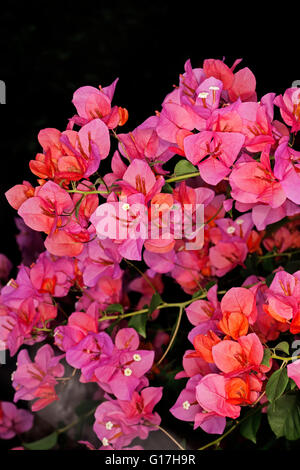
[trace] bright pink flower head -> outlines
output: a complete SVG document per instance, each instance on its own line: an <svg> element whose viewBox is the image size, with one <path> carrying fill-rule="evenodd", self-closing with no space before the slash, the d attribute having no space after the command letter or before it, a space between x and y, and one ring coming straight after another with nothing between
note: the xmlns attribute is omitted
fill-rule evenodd
<svg viewBox="0 0 300 470"><path fill-rule="evenodd" d="M260 203L267 204L272 208L278 208L286 201L286 195L278 179L275 177L271 168L268 153L261 154L261 162L253 161L246 161L238 163L236 167L232 172L229 178L229 181L232 188L231 194L234 199L242 203L251 204Z"/></svg>
<svg viewBox="0 0 300 470"><path fill-rule="evenodd" d="M14 186L7 191L6 191L5 195L9 203L14 209L18 210L25 201L30 198L34 196L34 187L28 182L23 180L23 184L19 184Z"/></svg>
<svg viewBox="0 0 300 470"><path fill-rule="evenodd" d="M237 110L238 113L242 119L243 125L241 132L245 135L245 140L244 145L246 149L251 152L258 152L263 151L266 147L275 143L275 140L273 136L271 121L271 117L267 106L262 103L252 102L239 103Z"/></svg>
<svg viewBox="0 0 300 470"><path fill-rule="evenodd" d="M261 389L261 381L254 376L245 375L240 377L227 378L221 375L215 374L209 374L202 378L196 389L196 397L198 402L206 411L215 413L220 416L229 417L235 420L240 414L240 405L245 405L255 402Z"/></svg>
<svg viewBox="0 0 300 470"><path fill-rule="evenodd" d="M299 88L290 88L285 91L284 96L280 95L275 98L274 103L280 108L280 112L283 119L288 126L291 126L291 132L298 132L300 129L300 93Z"/></svg>
<svg viewBox="0 0 300 470"><path fill-rule="evenodd" d="M266 295L266 303L263 307L264 311L278 321L284 323L291 321L290 330L293 334L297 334L300 330L299 306L300 298L300 285L299 272L294 273L294 275L288 273L284 271L279 271L275 276Z"/></svg>
<svg viewBox="0 0 300 470"><path fill-rule="evenodd" d="M228 340L224 340L212 347L212 354L215 364L223 373L231 375L236 375L251 370L260 370L260 365L263 358L263 347L258 337L254 332L245 336L241 336L236 341Z"/></svg>
<svg viewBox="0 0 300 470"><path fill-rule="evenodd" d="M79 125L82 125L94 119L100 119L111 129L123 124L127 121L128 115L126 110L117 106L111 107L111 101L112 101L118 79L118 77L112 84L106 87L99 86L99 89L91 86L84 86L80 88L74 93L72 102L76 108L78 115L75 115L70 121L70 127L72 127L73 122Z"/></svg>
<svg viewBox="0 0 300 470"><path fill-rule="evenodd" d="M198 300L192 303L186 308L186 312L189 320L192 325L196 326L202 323L212 319L220 319L220 308L219 303L217 297L217 283L208 290L207 297L208 300Z"/></svg>
<svg viewBox="0 0 300 470"><path fill-rule="evenodd" d="M13 375L13 386L16 391L14 398L15 403L18 399L27 400L36 400L32 406L32 411L38 411L58 399L55 390L55 386L57 383L56 377L62 377L64 373L64 368L59 362L63 356L54 356L54 352L50 345L46 344L40 348L36 354L34 362L31 361L27 350L22 350L18 355L18 365L16 370Z"/></svg>
<svg viewBox="0 0 300 470"><path fill-rule="evenodd" d="M33 424L33 415L29 412L25 410L17 408L13 403L2 401L0 404L0 439L9 439L13 438L17 434L21 434L31 429Z"/></svg>
<svg viewBox="0 0 300 470"><path fill-rule="evenodd" d="M243 145L245 138L243 134L231 132L218 132L204 131L197 134L186 137L184 141L184 149L188 160L199 168L200 174L204 181L210 184L215 185L221 181L230 173L230 169L237 157Z"/></svg>
<svg viewBox="0 0 300 470"><path fill-rule="evenodd" d="M55 318L57 314L57 307L52 304L47 302L39 302L30 297L18 302L18 307L10 309L5 306L0 306L0 338L2 345L2 349L9 349L11 355L15 354L22 344L32 344L41 341L45 338L45 334L38 328L44 328L47 321L49 321Z"/></svg>
<svg viewBox="0 0 300 470"><path fill-rule="evenodd" d="M118 399L125 400L129 400L133 393L139 385L145 373L149 371L152 366L154 358L154 351L142 350L138 350L139 342L139 338L137 333L132 327L119 330L115 339L115 348L112 354L111 361L106 365L98 367L95 371L95 375L100 386L105 390L115 395Z"/></svg>
<svg viewBox="0 0 300 470"><path fill-rule="evenodd" d="M131 400L111 400L108 402L103 402L97 409L95 415L96 420L94 426L94 430L104 447L111 445L118 448L128 445L134 438L147 439L149 431L156 430L161 420L158 414L153 412L154 406L160 401L162 394L162 387L150 387L144 389L139 393L133 392Z"/></svg>
<svg viewBox="0 0 300 470"><path fill-rule="evenodd" d="M35 264L31 267L30 276L33 285L39 293L48 293L55 297L63 297L67 295L71 286L72 286L74 279L74 263L69 257L56 257L45 252L40 255Z"/></svg>
<svg viewBox="0 0 300 470"><path fill-rule="evenodd" d="M275 152L275 160L274 173L275 177L279 179L282 187L285 193L287 198L296 204L300 204L299 190L298 192L299 182L299 166L300 152L293 149L289 144L290 136L285 136L280 139L278 146Z"/></svg>
<svg viewBox="0 0 300 470"><path fill-rule="evenodd" d="M72 200L69 194L57 184L50 181L36 189L35 196L28 199L22 204L18 212L28 226L34 230L42 231L48 234L53 232L58 228L62 226L66 218L67 214L70 214L74 208Z"/></svg>
<svg viewBox="0 0 300 470"><path fill-rule="evenodd" d="M89 333L77 344L66 351L66 358L67 362L76 369L80 369L82 373L81 381L87 382L94 379L94 373L95 369L108 363L111 358L113 350L113 343L109 335L103 331L99 333Z"/></svg>
<svg viewBox="0 0 300 470"><path fill-rule="evenodd" d="M138 159L134 159L130 164L123 176L123 179L119 183L122 189L122 196L127 196L131 194L138 193L142 193L145 197L145 201L148 202L153 196L159 192L164 184L164 179L161 175L156 179L155 175L148 164L143 160Z"/></svg>
<svg viewBox="0 0 300 470"><path fill-rule="evenodd" d="M210 412L214 412L220 416L227 417L234 419L238 418L240 414L240 406L230 404L227 400L226 387L226 380L224 376L216 374L209 374L202 378L200 382L196 388L196 398L201 407L206 411Z"/></svg>
<svg viewBox="0 0 300 470"><path fill-rule="evenodd" d="M165 172L161 167L163 163L167 162L175 153L169 149L169 142L159 138L156 129L159 120L158 116L152 116L131 132L127 134L118 134L119 140L120 138L119 150L123 155L131 161L135 159L141 159L150 162L158 173L164 174Z"/></svg>
<svg viewBox="0 0 300 470"><path fill-rule="evenodd" d="M83 277L84 286L85 285L93 288L101 277L110 277L113 279L120 277L122 272L120 268L120 263L122 258L118 251L118 246L111 239L107 238L102 240L98 239L92 240L84 246L82 253L78 257L79 261L78 265Z"/></svg>
<svg viewBox="0 0 300 470"><path fill-rule="evenodd" d="M223 297L221 303L221 310L223 315L226 313L238 313L242 314L248 318L250 324L253 324L255 321L257 316L256 305L256 300L254 294L248 289L241 287L229 289L227 293Z"/></svg>
<svg viewBox="0 0 300 470"><path fill-rule="evenodd" d="M211 247L209 251L209 257L211 265L215 274L219 277L221 277L234 268L239 265L243 266L243 262L245 261L248 251L246 243L241 241L235 241L231 242L220 242L215 246Z"/></svg>
<svg viewBox="0 0 300 470"><path fill-rule="evenodd" d="M144 195L138 192L134 192L119 202L111 201L100 205L92 215L90 219L96 230L97 235L100 240L105 240L107 237L115 242L119 256L132 260L141 260L141 253L144 242L148 235L148 213ZM134 160L143 163L141 160Z"/></svg>
<svg viewBox="0 0 300 470"><path fill-rule="evenodd" d="M55 339L55 343L61 350L66 351L81 342L82 339L86 337L90 333L98 333L98 320L99 316L98 309L98 304L95 302L88 307L86 312L74 312L69 316L67 325L61 325L56 328L54 335Z"/></svg>

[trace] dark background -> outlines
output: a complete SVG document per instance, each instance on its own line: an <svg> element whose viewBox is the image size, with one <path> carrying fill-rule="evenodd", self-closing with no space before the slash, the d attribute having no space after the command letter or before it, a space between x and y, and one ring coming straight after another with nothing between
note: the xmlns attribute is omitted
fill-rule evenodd
<svg viewBox="0 0 300 470"><path fill-rule="evenodd" d="M243 3L233 5L208 2L117 2L86 1L79 4L70 1L58 2L26 2L12 1L1 7L0 30L1 56L0 61L0 79L6 82L7 104L0 106L0 132L1 192L0 200L1 222L1 252L5 252L16 264L20 261L14 239L16 231L13 219L15 211L9 207L2 193L25 178L35 185L35 178L28 169L28 163L40 149L37 139L38 131L45 127L55 127L63 131L75 109L71 103L73 92L82 85L105 86L111 83L116 77L120 78L113 103L129 109L129 121L122 131L126 133L159 109L164 97L178 81L178 75L183 72L184 62L191 57L193 67L201 66L204 58L226 58L226 62L230 67L236 58L243 58L242 65L250 68L256 76L259 96L271 91L282 93L295 79L300 79L299 60L299 41L297 37L297 10L276 3L269 7L267 13L262 10L263 4Z"/></svg>

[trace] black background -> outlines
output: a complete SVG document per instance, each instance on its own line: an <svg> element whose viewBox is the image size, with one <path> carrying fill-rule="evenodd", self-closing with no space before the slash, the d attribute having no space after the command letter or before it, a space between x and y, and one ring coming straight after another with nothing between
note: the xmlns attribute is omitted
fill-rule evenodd
<svg viewBox="0 0 300 470"><path fill-rule="evenodd" d="M129 109L129 121L121 131L127 132L158 110L164 97L178 81L178 75L183 72L184 62L191 57L193 67L201 66L204 58L226 58L226 62L230 67L236 58L243 58L242 65L250 68L256 76L259 97L268 92L282 93L295 80L300 79L298 30L297 23L298 11L290 5L278 4L269 5L267 12L262 9L267 5L254 3L224 4L209 2L136 2L128 1L100 2L27 2L11 1L1 7L0 42L1 46L0 69L0 79L6 82L7 104L0 106L0 135L1 193L0 200L1 222L1 243L0 252L4 252L17 264L20 260L14 239L16 231L13 219L15 211L9 207L3 193L12 186L26 179L35 184L35 178L28 169L28 163L40 149L37 139L38 131L45 127L54 127L63 130L75 110L71 102L73 92L82 85L105 86L111 83L116 77L120 78L113 103Z"/></svg>

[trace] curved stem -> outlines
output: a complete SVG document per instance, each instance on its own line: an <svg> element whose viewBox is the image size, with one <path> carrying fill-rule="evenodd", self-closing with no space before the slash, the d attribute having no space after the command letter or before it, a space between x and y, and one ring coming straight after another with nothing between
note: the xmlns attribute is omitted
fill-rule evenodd
<svg viewBox="0 0 300 470"><path fill-rule="evenodd" d="M162 356L159 360L155 365L157 366L164 360L172 346L174 342L178 332L181 321L184 308L185 307L181 306L179 308L179 312L177 322L175 327L174 332L169 343L167 348Z"/></svg>
<svg viewBox="0 0 300 470"><path fill-rule="evenodd" d="M142 276L145 281L151 288L154 292L155 294L157 291L156 289L146 274L139 269L135 264L128 260L129 259L124 258L124 260L128 265L132 267Z"/></svg>
<svg viewBox="0 0 300 470"><path fill-rule="evenodd" d="M271 357L271 358L281 360L285 362L287 362L299 359L300 357L300 356L296 356L286 357L279 356L275 354L274 353Z"/></svg>
<svg viewBox="0 0 300 470"><path fill-rule="evenodd" d="M201 299L205 298L207 296L207 292L205 292L205 293L201 295L183 302L173 303L167 303L165 302L157 306L156 309L161 309L175 307L184 308L195 301ZM142 314L147 313L149 309L148 308L144 308L133 312L129 312L124 314L118 315L106 315L100 318L99 317L99 322L105 321L108 320L121 319L133 316ZM217 293L222 294L226 292L227 291L220 291Z"/></svg>
<svg viewBox="0 0 300 470"><path fill-rule="evenodd" d="M239 426L240 422L238 421L236 421L236 422L228 431L223 434L218 438L199 448L198 450L204 450L212 446L217 445L227 436L232 432Z"/></svg>
<svg viewBox="0 0 300 470"><path fill-rule="evenodd" d="M86 191L74 189L66 191L69 193L76 193L85 195L96 194L109 194L109 191L103 190L98 190Z"/></svg>

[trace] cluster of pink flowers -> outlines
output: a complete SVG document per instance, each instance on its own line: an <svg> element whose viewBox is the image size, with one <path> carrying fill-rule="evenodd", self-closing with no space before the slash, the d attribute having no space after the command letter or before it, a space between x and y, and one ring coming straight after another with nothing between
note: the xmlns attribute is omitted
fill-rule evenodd
<svg viewBox="0 0 300 470"><path fill-rule="evenodd" d="M13 375L14 399L33 401L32 410L38 411L59 398L56 386L64 374L63 361L80 372L80 382L96 382L106 397L95 412L94 431L102 443L100 449L127 449L135 438L146 439L150 431L159 429L161 418L153 409L162 399L163 387L150 387L151 377L160 372L154 360L161 358L171 338L162 328L146 343L144 330L130 321L149 309L146 321L155 322L167 304L160 296L165 294L164 275L184 293L196 297L185 303L188 320L195 327L186 335L194 348L186 351L183 358L183 370L175 377L189 379L170 412L180 420L191 421L208 433L223 434L227 418L238 419L242 407L259 403L275 362L262 363L267 342L277 339L282 332L300 334L300 270L291 275L279 266L269 287L265 278L252 275L239 287L229 288L220 302L217 282L236 268L245 269L248 257L263 257L263 249L279 255L300 247L297 216L300 212L300 152L294 149L295 137L300 128L300 89L291 87L281 96L271 92L257 100L255 76L247 67L238 69L240 58L230 68L221 60L207 59L201 68L192 68L189 59L176 87L164 98L161 109L128 134L116 131L128 121L127 109L112 104L117 80L107 87L84 86L74 93L73 102L77 113L69 121L65 130L50 128L39 131L38 140L42 149L28 165L37 179L36 186L25 180L6 191L6 198L19 215L17 241L22 252L22 261L15 279L8 280L12 265L5 255L0 254L0 281L4 283L0 295L0 350L8 349L11 356L17 354L17 368ZM0 403L0 437L9 438L30 428L32 423L26 411L18 412L14 404ZM300 364L299 360L288 365L288 376L300 385ZM27 349L18 349L44 341L32 361ZM132 279L128 273L135 261L144 263L143 271L136 266L139 275ZM284 219L286 223L270 232L267 227ZM111 152L111 137L117 139L117 149ZM131 301L132 291L141 295L137 303ZM152 309L153 292L159 299ZM274 118L279 109L282 120ZM197 224L201 206L201 225ZM211 280L215 285L205 290ZM110 171L106 171L110 156Z"/></svg>

